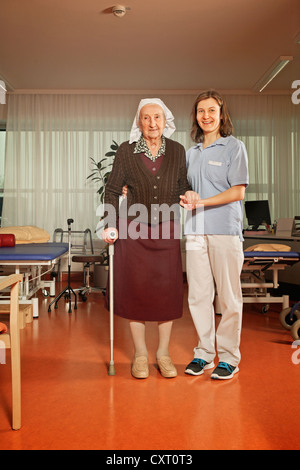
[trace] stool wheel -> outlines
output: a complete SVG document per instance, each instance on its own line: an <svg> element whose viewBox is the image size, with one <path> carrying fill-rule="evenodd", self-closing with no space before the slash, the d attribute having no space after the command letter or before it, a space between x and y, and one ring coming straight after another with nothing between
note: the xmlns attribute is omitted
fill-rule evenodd
<svg viewBox="0 0 300 470"><path fill-rule="evenodd" d="M283 309L279 316L279 319L283 327L288 330L291 330L292 327L295 322L300 319L300 311L295 309L291 316L292 308L286 308L284 309Z"/></svg>
<svg viewBox="0 0 300 470"><path fill-rule="evenodd" d="M291 330L291 334L293 339L295 340L299 340L300 338L300 319L299 319L292 325Z"/></svg>

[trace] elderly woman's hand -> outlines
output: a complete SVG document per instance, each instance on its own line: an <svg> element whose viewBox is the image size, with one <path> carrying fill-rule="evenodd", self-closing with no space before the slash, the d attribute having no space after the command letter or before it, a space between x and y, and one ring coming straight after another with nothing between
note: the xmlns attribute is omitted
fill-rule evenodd
<svg viewBox="0 0 300 470"><path fill-rule="evenodd" d="M107 243L112 244L118 239L118 231L116 228L110 227L103 231L101 235L103 240Z"/></svg>
<svg viewBox="0 0 300 470"><path fill-rule="evenodd" d="M180 205L186 209L188 210L192 210L197 208L200 207L201 203L201 198L199 194L193 191L187 191L184 195L180 196Z"/></svg>

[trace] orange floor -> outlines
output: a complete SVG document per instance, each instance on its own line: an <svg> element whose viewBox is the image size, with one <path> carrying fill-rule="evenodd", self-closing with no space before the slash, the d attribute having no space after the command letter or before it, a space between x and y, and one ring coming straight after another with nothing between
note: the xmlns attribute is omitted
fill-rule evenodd
<svg viewBox="0 0 300 470"><path fill-rule="evenodd" d="M176 379L162 379L155 363L155 352L157 341L157 332L154 324L149 324L147 332L150 360L150 377L146 380L138 380L131 377L130 370L133 350L127 320L115 318L115 360L116 376L111 377L106 373L109 356L109 328L108 315L104 308L102 295L93 293L84 304L79 302L78 310L68 314L64 299L59 302L59 309L47 312L48 299L40 298L40 317L21 331L22 359L22 428L18 431L11 431L10 356L7 352L7 365L0 365L0 449L80 449L131 450L254 449L300 449L300 353L291 347L293 341L288 331L282 328L278 320L279 307L271 309L266 315L260 314L260 306L245 305L242 339L242 360L239 373L230 381L215 381L210 379L210 370L200 377L184 375L185 366L192 358L192 349L197 339L186 304L183 318L175 323L172 337L171 354L179 373ZM57 292L63 287L57 283Z"/></svg>

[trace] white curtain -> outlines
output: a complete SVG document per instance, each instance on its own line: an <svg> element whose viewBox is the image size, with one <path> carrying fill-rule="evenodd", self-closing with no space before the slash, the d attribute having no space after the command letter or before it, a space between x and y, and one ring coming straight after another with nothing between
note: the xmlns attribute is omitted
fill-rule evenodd
<svg viewBox="0 0 300 470"><path fill-rule="evenodd" d="M8 107L3 211L2 226L19 225L35 225L45 229L52 235L55 229L60 227L66 230L68 217L74 219L73 230L95 229L98 221L96 214L99 198L96 192L98 187L86 178L91 172L91 157L98 161L108 151L113 140L120 143L128 139L131 126L140 99L158 95L153 93L147 95L129 94L21 94L15 93L8 96ZM235 135L245 142L249 155L250 185L247 191L247 199L269 199L272 218L300 216L299 112L289 96L269 96L227 95L227 100L235 127ZM187 148L192 144L190 137L190 116L195 94L158 94L173 112L177 129L173 137Z"/></svg>
<svg viewBox="0 0 300 470"><path fill-rule="evenodd" d="M292 103L290 95L276 96L278 95L260 96L228 96L227 100L233 118L235 129L235 135L245 143L248 152L250 184L246 192L246 200L256 200L265 199L269 200L271 216L273 221L286 217L293 217L300 214L300 164L299 160L300 154L300 107Z"/></svg>

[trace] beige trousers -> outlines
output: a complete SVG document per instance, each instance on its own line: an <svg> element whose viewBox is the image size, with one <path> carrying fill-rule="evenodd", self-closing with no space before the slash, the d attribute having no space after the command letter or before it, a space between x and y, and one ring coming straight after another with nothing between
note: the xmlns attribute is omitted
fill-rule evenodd
<svg viewBox="0 0 300 470"><path fill-rule="evenodd" d="M208 362L213 362L217 353L219 361L226 362L236 367L239 363L241 358L239 346L241 334L243 302L240 279L244 259L242 243L238 236L224 235L187 235L186 247L187 277L189 289L188 299L190 312L199 338L198 344L194 350L194 357L203 359ZM215 330L215 318L214 303L216 291L218 295L218 301L221 311L221 319L216 332Z"/></svg>

